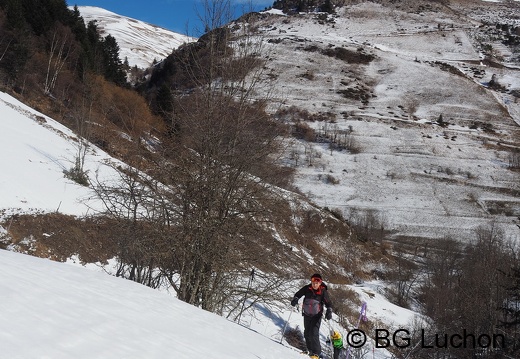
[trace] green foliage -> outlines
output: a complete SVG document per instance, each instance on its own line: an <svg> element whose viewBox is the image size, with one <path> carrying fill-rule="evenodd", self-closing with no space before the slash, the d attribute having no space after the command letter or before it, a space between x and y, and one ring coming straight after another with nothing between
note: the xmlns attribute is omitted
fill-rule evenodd
<svg viewBox="0 0 520 359"><path fill-rule="evenodd" d="M334 13L334 7L331 0L325 0L323 4L320 6L320 10L321 12Z"/></svg>
<svg viewBox="0 0 520 359"><path fill-rule="evenodd" d="M172 100L173 100L171 91L168 86L165 83L164 85L160 87L158 91L156 96L156 100L158 111L159 113L164 114L168 114L172 112L173 111L173 107Z"/></svg>
<svg viewBox="0 0 520 359"><path fill-rule="evenodd" d="M4 49L4 45L7 49L0 63L0 69L2 69L6 76L7 83L14 83L20 73L20 69L24 67L28 59L29 55L29 50L25 43L13 39L9 42L5 42L0 43L0 49L3 53Z"/></svg>
<svg viewBox="0 0 520 359"><path fill-rule="evenodd" d="M103 66L104 70L103 73L106 79L113 82L118 85L123 86L126 84L126 77L125 73L123 69L123 65L119 57L119 51L120 49L114 37L110 35L107 35L104 40L101 41L101 48L103 55Z"/></svg>
<svg viewBox="0 0 520 359"><path fill-rule="evenodd" d="M22 5L25 19L33 31L35 35L39 36L50 30L56 21L61 22L65 24L68 23L68 9L64 0L22 0Z"/></svg>
<svg viewBox="0 0 520 359"><path fill-rule="evenodd" d="M35 35L39 36L47 32L57 21L69 25L71 20L70 13L67 7L65 0L0 0L0 6L6 13L9 26L17 29L30 28Z"/></svg>

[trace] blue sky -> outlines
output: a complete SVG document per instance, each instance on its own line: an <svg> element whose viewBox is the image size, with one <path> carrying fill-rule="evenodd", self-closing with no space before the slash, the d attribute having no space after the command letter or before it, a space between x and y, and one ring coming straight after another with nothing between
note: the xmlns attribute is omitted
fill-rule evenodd
<svg viewBox="0 0 520 359"><path fill-rule="evenodd" d="M201 25L197 14L202 13L201 0L66 0L69 6L97 6L121 15L144 21L177 32L194 36L200 36ZM246 12L250 11L250 5L252 5L254 11L258 11L263 10L273 4L274 0L230 0L235 11L235 18Z"/></svg>

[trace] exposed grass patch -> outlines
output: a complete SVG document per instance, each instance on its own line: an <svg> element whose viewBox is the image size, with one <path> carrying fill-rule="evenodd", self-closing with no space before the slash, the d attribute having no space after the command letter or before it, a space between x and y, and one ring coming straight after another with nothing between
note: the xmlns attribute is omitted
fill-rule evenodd
<svg viewBox="0 0 520 359"><path fill-rule="evenodd" d="M329 48L322 51L323 54L327 56L336 58L346 62L350 64L364 64L364 65L368 64L375 59L375 55L365 53L363 48L358 48L356 52L342 47L332 47L334 48Z"/></svg>

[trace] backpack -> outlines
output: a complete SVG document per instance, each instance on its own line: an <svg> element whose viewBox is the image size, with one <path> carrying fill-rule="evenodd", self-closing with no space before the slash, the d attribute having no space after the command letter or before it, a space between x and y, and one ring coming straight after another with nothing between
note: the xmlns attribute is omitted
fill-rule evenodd
<svg viewBox="0 0 520 359"><path fill-rule="evenodd" d="M343 348L343 342L341 334L337 331L334 330L331 334L331 340L334 348Z"/></svg>

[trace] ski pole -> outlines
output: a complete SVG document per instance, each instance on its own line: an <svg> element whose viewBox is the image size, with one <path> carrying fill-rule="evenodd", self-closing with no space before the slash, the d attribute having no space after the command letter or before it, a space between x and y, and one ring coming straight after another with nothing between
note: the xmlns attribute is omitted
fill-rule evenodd
<svg viewBox="0 0 520 359"><path fill-rule="evenodd" d="M334 344L332 338L333 332L334 332L332 327L330 323L331 320L326 320L329 331L329 335L328 340L330 343L331 354L330 357L332 358L334 355Z"/></svg>
<svg viewBox="0 0 520 359"><path fill-rule="evenodd" d="M285 334L286 329L291 317L293 311L292 307L288 318L285 323L282 333L281 338L279 343L282 344L283 339Z"/></svg>
<svg viewBox="0 0 520 359"><path fill-rule="evenodd" d="M357 326L355 327L356 331L359 327L361 320L366 321L367 321L366 312L367 303L363 301L362 306L360 312L360 314L358 319ZM346 359L349 359L351 347L349 344L347 352Z"/></svg>

